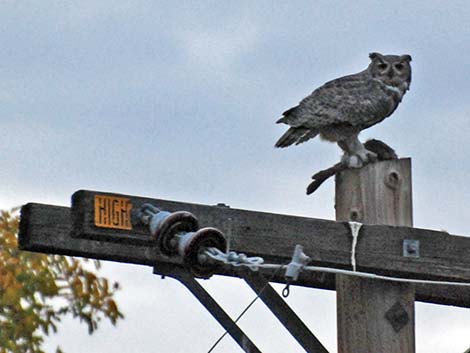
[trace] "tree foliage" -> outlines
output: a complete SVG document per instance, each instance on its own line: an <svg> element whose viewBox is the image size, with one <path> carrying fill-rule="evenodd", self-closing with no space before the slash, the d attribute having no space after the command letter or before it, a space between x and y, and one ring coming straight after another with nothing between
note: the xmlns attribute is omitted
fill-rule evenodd
<svg viewBox="0 0 470 353"><path fill-rule="evenodd" d="M41 353L45 335L57 332L58 325L62 317L69 314L86 324L89 334L93 333L98 327L99 322L104 318L109 320L114 325L123 316L113 298L115 291L119 289L118 283L110 284L106 278L97 275L100 265L98 261L87 261L65 256L40 254L17 250L17 238L19 219L18 214L14 211L0 211L0 353Z"/></svg>

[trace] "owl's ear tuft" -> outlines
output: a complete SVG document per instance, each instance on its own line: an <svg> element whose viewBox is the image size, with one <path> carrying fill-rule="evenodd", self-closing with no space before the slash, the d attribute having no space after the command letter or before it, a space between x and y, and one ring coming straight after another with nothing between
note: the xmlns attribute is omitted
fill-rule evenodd
<svg viewBox="0 0 470 353"><path fill-rule="evenodd" d="M376 59L377 58L382 58L383 56L383 55L377 52L373 52L369 54L369 58L372 60Z"/></svg>
<svg viewBox="0 0 470 353"><path fill-rule="evenodd" d="M406 54L405 55L401 55L400 58L403 61L411 62L412 61L412 57L410 55Z"/></svg>

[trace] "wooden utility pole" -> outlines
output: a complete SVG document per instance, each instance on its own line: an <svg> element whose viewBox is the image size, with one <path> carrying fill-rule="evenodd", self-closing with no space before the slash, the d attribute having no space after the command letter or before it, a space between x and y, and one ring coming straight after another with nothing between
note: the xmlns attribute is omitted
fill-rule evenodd
<svg viewBox="0 0 470 353"><path fill-rule="evenodd" d="M327 352L320 342L269 286L268 281L286 282L283 271L271 267L261 268L255 274L229 264L213 266L207 259L207 249L214 247L214 238L202 238L203 227L215 227L217 231L206 228L204 235L225 234L230 243L230 250L250 256L258 256L272 264L286 264L292 260L292 253L296 245L301 245L305 254L311 258L311 265L323 267L322 273L304 270L293 284L311 287L337 290L338 353L415 353L414 322L414 300L470 308L470 237L452 235L446 232L412 228L411 165L409 158L376 163L357 170L348 170L338 175L336 181L336 221L325 220L236 209L219 205L212 206L97 191L80 190L73 195L71 208L33 203L22 206L19 239L19 245L22 250L77 256L152 266L154 273L175 278L184 284L213 315L246 352L256 352L257 348L236 324L195 280L194 276L207 278L214 274L243 278L309 353ZM426 280L415 285L387 280L365 279L348 275L332 275L327 267L360 271L364 274ZM152 223L144 220L149 208L159 210L153 217L180 222L160 227L161 233L152 232ZM348 221L362 222L355 249L355 266L351 266L352 234ZM174 230L173 238L165 237L170 231ZM205 266L211 267L209 272L201 271ZM195 217L199 227L193 226ZM182 223L190 218L193 223Z"/></svg>
<svg viewBox="0 0 470 353"><path fill-rule="evenodd" d="M414 302L415 294L413 285L372 279L367 279L344 275L336 275L337 304L338 353L415 353L414 320ZM359 170L346 170L336 177L336 221L357 221L366 224L412 226L411 171L411 159L403 159L373 164ZM359 255L356 259L359 271L361 264L361 258ZM361 243L360 233L357 242Z"/></svg>

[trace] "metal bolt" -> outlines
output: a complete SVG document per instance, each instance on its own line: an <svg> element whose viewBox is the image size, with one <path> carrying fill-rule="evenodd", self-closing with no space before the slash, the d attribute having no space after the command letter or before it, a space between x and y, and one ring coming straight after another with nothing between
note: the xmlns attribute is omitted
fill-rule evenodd
<svg viewBox="0 0 470 353"><path fill-rule="evenodd" d="M420 248L419 240L413 240L405 239L403 242L403 256L406 257L410 257L419 258L420 256L419 248Z"/></svg>
<svg viewBox="0 0 470 353"><path fill-rule="evenodd" d="M350 211L349 216L349 220L352 221L358 222L361 221L362 215L362 214L361 210L356 208L352 208Z"/></svg>
<svg viewBox="0 0 470 353"><path fill-rule="evenodd" d="M224 203L218 203L214 206L219 207L226 208L230 208L230 206Z"/></svg>

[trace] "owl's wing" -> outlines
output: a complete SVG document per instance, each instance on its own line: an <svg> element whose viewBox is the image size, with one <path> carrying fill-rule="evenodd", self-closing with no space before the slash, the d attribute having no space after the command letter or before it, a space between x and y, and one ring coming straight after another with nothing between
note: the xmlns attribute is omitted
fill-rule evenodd
<svg viewBox="0 0 470 353"><path fill-rule="evenodd" d="M329 82L318 88L310 95L302 100L299 105L286 111L278 122L285 123L293 127L304 127L312 129L319 129L330 126L346 124L362 129L372 125L386 117L389 109L385 104L381 104L381 97L377 92L379 84L371 80L366 71L356 74L339 78Z"/></svg>

